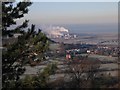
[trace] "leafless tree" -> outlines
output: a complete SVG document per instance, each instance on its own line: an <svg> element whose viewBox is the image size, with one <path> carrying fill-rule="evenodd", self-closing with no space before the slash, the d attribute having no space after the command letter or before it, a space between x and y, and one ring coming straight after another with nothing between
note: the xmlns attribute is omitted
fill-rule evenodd
<svg viewBox="0 0 120 90"><path fill-rule="evenodd" d="M68 81L66 78L66 82L67 81L69 82L69 86L71 87L82 88L87 88L85 87L91 88L94 86L92 85L93 83L94 78L97 77L97 73L100 66L100 62L99 60L85 59L86 60L81 60L77 61L79 60L75 61L73 60L69 62L68 61L68 66L66 71L67 73L67 75L66 75L68 79Z"/></svg>

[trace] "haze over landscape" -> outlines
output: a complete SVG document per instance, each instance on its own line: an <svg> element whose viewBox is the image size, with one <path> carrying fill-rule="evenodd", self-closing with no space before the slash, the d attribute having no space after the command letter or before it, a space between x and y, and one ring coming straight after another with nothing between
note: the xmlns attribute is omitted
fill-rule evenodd
<svg viewBox="0 0 120 90"><path fill-rule="evenodd" d="M118 20L118 3L116 2L73 2L75 3L67 2L51 2L34 2L30 9L29 13L20 21L18 19L19 23L24 19L29 19L31 24L33 23L37 25L35 26L38 28L42 28L44 32L45 27L46 28L52 27L57 27L57 26L66 28L67 29L72 33L96 33L94 34L103 33L113 33L117 34L118 30L118 24L117 26Z"/></svg>
<svg viewBox="0 0 120 90"><path fill-rule="evenodd" d="M1 49L2 53L2 78L3 88L17 88L24 89L28 88L34 89L49 88L52 90L59 90L69 88L76 88L74 89L83 88L117 88L120 84L120 64L119 57L120 55L118 43L118 3L116 2L55 2L17 2L19 3L13 2L7 3L2 3L2 45Z"/></svg>

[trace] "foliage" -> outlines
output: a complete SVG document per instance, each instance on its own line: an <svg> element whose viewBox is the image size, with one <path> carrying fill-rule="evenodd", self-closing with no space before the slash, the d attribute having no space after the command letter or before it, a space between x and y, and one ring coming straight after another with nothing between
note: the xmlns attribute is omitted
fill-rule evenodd
<svg viewBox="0 0 120 90"><path fill-rule="evenodd" d="M49 64L44 68L42 72L38 72L38 74L33 76L31 75L26 75L25 78L19 80L15 86L14 82L13 85L12 84L11 88L19 88L23 89L24 88L29 89L33 89L34 90L35 89L46 88L50 87L48 85L49 76L55 73L55 72L57 68L57 66L54 62L53 64Z"/></svg>
<svg viewBox="0 0 120 90"><path fill-rule="evenodd" d="M21 68L19 71L19 67L23 67L21 66L27 62L29 62L32 66L35 61L36 63L35 59L36 60L38 61L44 59L44 53L48 48L49 42L48 44L47 36L46 38L45 34L43 34L41 35L42 32L33 32L36 30L32 30L32 27L34 27L34 25L32 25L31 29L27 32L22 35L23 36L18 37L18 41L11 45L8 46L10 47L6 49L8 49L7 52L6 51L3 55L3 81L4 83L6 78L11 79L15 78L14 79L16 78L14 77L13 76L19 77L18 76L23 73L18 73L18 71L23 72L23 71ZM12 65L16 62L18 62L21 64L14 65ZM32 38L34 38L35 37L40 37L37 40ZM39 56L42 54L42 55L40 58ZM19 78L15 79L17 80ZM31 41L32 39L32 43ZM12 74L12 77L11 76Z"/></svg>
<svg viewBox="0 0 120 90"><path fill-rule="evenodd" d="M16 19L20 19L20 18L24 17L24 14L27 14L29 10L28 11L28 7L33 3L29 2L21 2L17 3L16 7L15 4L12 2L2 2L2 33L3 35L7 35L12 36L13 34L12 33L18 32L22 32L19 30L27 27L28 20L26 20L22 23L23 24L16 27L16 28L12 30L11 30L6 29L12 25L15 25L16 23Z"/></svg>
<svg viewBox="0 0 120 90"><path fill-rule="evenodd" d="M2 25L2 29L3 35L13 36L14 33L21 33L21 37L20 35L15 42L11 44L6 45L5 47L7 50L3 52L2 57L2 78L3 88L6 88L11 81L16 82L19 80L19 76L24 73L25 69L23 66L24 64L29 63L32 65L36 65L37 63L37 61L45 60L45 58L44 51L45 53L48 49L49 42L48 39L45 34L43 34L39 28L38 33L35 29L35 25L32 24L30 29L29 27L25 33L24 27L25 29L27 26L28 20L25 20L22 25L18 26L15 29L11 30L6 29L14 24L16 24L16 19L19 19L25 16L23 15L26 14L28 11L28 6L29 6L33 3L29 2L18 2L16 6L12 3L14 2L3 2L2 5L3 10L2 13L3 14L2 19L3 20Z"/></svg>

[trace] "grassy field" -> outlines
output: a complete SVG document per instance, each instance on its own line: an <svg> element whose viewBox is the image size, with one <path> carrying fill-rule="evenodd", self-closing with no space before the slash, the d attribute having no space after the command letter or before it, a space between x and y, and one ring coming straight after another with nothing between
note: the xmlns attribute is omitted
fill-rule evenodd
<svg viewBox="0 0 120 90"><path fill-rule="evenodd" d="M90 55L86 54L82 54L80 55L84 56L88 55L89 58L98 59L101 61L117 61L117 58L119 57L113 57L101 55L91 54Z"/></svg>

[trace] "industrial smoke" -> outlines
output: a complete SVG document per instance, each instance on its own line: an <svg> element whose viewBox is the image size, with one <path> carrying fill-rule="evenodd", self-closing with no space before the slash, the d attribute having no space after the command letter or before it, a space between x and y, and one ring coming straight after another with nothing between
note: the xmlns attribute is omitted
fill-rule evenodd
<svg viewBox="0 0 120 90"><path fill-rule="evenodd" d="M67 33L69 33L69 30L63 27L57 26L51 26L46 28L45 27L44 32L50 37L58 37L62 36Z"/></svg>

